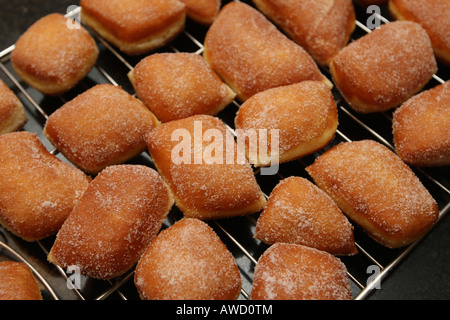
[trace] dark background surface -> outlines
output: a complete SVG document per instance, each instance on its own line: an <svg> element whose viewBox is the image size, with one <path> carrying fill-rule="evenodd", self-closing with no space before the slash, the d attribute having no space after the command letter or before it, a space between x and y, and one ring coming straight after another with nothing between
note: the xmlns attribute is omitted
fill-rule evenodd
<svg viewBox="0 0 450 320"><path fill-rule="evenodd" d="M401 299L440 300L450 300L450 217L446 216L421 242L381 284L381 290L375 290L367 299L382 299L397 300ZM78 5L78 1L71 1L59 0L55 1L27 0L16 1L6 0L0 0L0 51L12 45L23 32L37 19L47 14L54 12L66 13L67 6Z"/></svg>

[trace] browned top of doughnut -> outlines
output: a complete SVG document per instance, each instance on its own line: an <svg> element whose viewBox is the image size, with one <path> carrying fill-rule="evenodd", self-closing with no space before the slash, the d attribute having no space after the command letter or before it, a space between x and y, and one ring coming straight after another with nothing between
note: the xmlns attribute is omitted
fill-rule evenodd
<svg viewBox="0 0 450 320"><path fill-rule="evenodd" d="M392 0L389 4L390 11L397 19L413 21L422 25L427 32L435 49L446 52L447 56L450 54L450 2L446 0L423 0L419 1L409 0Z"/></svg>
<svg viewBox="0 0 450 320"><path fill-rule="evenodd" d="M414 173L396 154L377 142L370 140L364 140L339 144L317 158L313 165L306 168L308 173L312 176L317 185L330 194L333 199L342 199L355 211L357 216L340 208L354 220L364 223L367 229L372 232L375 239L392 243L401 243L406 244L415 239L431 228L437 220L439 214L436 202Z"/></svg>
<svg viewBox="0 0 450 320"><path fill-rule="evenodd" d="M311 57L304 49L289 39L283 34L258 11L247 4L236 2L231 2L222 8L219 14L206 35L204 56L216 71L234 90L240 99L245 100L256 93L273 87L295 83L306 80L314 80L325 81L324 77Z"/></svg>
<svg viewBox="0 0 450 320"><path fill-rule="evenodd" d="M138 96L161 122L165 122L187 117L198 114L214 114L230 103L235 96L216 74L201 56L191 53L161 53L150 55L139 62L132 72L132 81Z"/></svg>
<svg viewBox="0 0 450 320"><path fill-rule="evenodd" d="M253 286L251 294L252 300L348 300L352 299L352 295L346 267L339 259L326 252L300 245L281 243L276 243L267 249L259 259L255 268Z"/></svg>
<svg viewBox="0 0 450 320"><path fill-rule="evenodd" d="M341 91L346 100L357 110L362 111L357 105L352 105L352 100L356 97L363 103L379 111L383 111L399 105L420 90L438 69L429 38L426 32L419 24L405 21L399 21L386 24L348 45L335 56L331 68L336 85Z"/></svg>
<svg viewBox="0 0 450 320"><path fill-rule="evenodd" d="M282 180L273 190L266 206L257 221L255 237L269 244L280 242L301 244L338 255L349 255L357 253L354 241L352 226L331 198L323 191L306 179L299 177L290 177Z"/></svg>
<svg viewBox="0 0 450 320"><path fill-rule="evenodd" d="M307 1L287 0L254 0L253 2L273 21L283 29L292 39L303 47L320 65L328 65L334 55L347 44L350 35L353 31L355 26L355 15L352 0L311 0Z"/></svg>
<svg viewBox="0 0 450 320"><path fill-rule="evenodd" d="M147 139L149 151L159 171L173 191L177 205L186 216L207 219L239 215L256 212L262 209L265 199L255 178L251 166L243 159L239 158L236 145L231 134L223 122L214 116L199 115L164 123L149 132ZM231 141L230 150L227 149L227 141ZM208 141L208 134L215 142ZM177 156L181 154L187 157L183 159ZM173 158L172 151L177 159Z"/></svg>
<svg viewBox="0 0 450 320"><path fill-rule="evenodd" d="M72 162L85 171L91 173L97 173L107 165L120 163L141 152L147 147L144 138L147 131L156 126L158 122L154 115L138 100L119 87L107 84L101 84L95 86L71 100L50 115L45 126L44 132L53 145Z"/></svg>
<svg viewBox="0 0 450 320"><path fill-rule="evenodd" d="M116 37L121 40L127 42L135 42L154 34L158 34L169 26L183 15L185 11L185 5L181 2L177 0L128 0L125 5L122 0L80 0L81 10L99 22L105 28Z"/></svg>
<svg viewBox="0 0 450 320"><path fill-rule="evenodd" d="M92 57L98 55L98 49L95 42L88 32L83 27L77 28L68 28L67 23L67 19L61 14L55 13L46 16L35 22L17 41L14 49L11 55L11 59L13 66L34 77L41 80L59 84L69 81L74 78L92 61Z"/></svg>
<svg viewBox="0 0 450 320"><path fill-rule="evenodd" d="M11 261L0 262L0 300L42 300L42 296L37 281L28 266L23 263Z"/></svg>
<svg viewBox="0 0 450 320"><path fill-rule="evenodd" d="M208 25L212 23L216 17L220 9L221 4L222 0L179 0L184 3L185 3L187 11L188 16L194 20L203 24Z"/></svg>
<svg viewBox="0 0 450 320"><path fill-rule="evenodd" d="M337 123L337 108L333 96L329 87L323 83L318 81L305 81L295 84L273 88L256 94L244 102L238 110L235 120L235 125L236 129L247 130L253 130L266 129L268 130L279 129L279 144L278 148L280 154L289 151L302 144L308 143L322 136L324 132ZM270 137L268 139L268 150L271 151L271 145L272 141Z"/></svg>
<svg viewBox="0 0 450 320"><path fill-rule="evenodd" d="M149 246L136 267L135 284L142 299L157 300L230 300L236 299L240 293L241 283L240 273L234 258L214 231L205 222L191 218L184 218L167 229L163 230Z"/></svg>
<svg viewBox="0 0 450 320"><path fill-rule="evenodd" d="M393 115L393 128L394 140L397 152L402 159L409 164L422 166L433 165L450 165L450 80L445 83L423 92L410 99L395 111Z"/></svg>
<svg viewBox="0 0 450 320"><path fill-rule="evenodd" d="M63 267L78 265L82 274L101 279L108 279L119 275L123 273L136 263L147 246L156 236L173 203L168 187L156 171L148 167L140 165L115 165L105 169L96 176L58 233L56 240L51 250L49 260Z"/></svg>
<svg viewBox="0 0 450 320"><path fill-rule="evenodd" d="M0 219L12 232L29 241L40 240L57 232L68 215L89 184L90 180L83 172L63 162L48 152L35 134L24 132L15 132L0 136Z"/></svg>
<svg viewBox="0 0 450 320"><path fill-rule="evenodd" d="M22 108L22 104L18 98L10 88L0 79L0 124L10 118L18 107Z"/></svg>

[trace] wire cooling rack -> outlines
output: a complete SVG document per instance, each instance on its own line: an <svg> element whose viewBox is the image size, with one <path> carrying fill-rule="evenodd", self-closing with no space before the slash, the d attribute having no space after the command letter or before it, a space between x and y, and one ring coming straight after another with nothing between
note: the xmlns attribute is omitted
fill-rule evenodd
<svg viewBox="0 0 450 320"><path fill-rule="evenodd" d="M48 150L64 161L68 161L48 142L42 132L46 120L51 113L80 93L99 83L109 83L120 86L134 96L134 91L126 75L144 56L130 57L122 54L92 30L88 29L96 40L100 50L100 54L97 64L83 81L75 88L66 94L56 97L48 97L28 86L14 73L10 63L10 54L14 48L14 44L0 52L0 78L8 84L24 104L29 121L25 126L24 130L36 133ZM101 281L82 276L79 284L72 281L70 273L47 262L46 257L54 241L54 237L32 243L24 242L0 227L0 260L13 260L25 262L33 271L40 283L44 299L65 300L94 300L115 299L134 300L139 299L133 280L134 269L118 278L107 281ZM304 169L309 165L322 153L340 142L368 139L373 139L382 143L393 150L392 135L392 111L368 115L361 115L351 111L334 87L333 93L339 110L339 126L335 139L323 150L299 160L280 165L278 175L268 176L260 175L255 169L255 175L261 187L267 196L280 180L289 176L300 176L309 178ZM339 257L347 267L354 299L359 300L368 298L373 290L380 288L381 284L416 246L420 245L420 240L407 247L399 249L388 249L379 245L372 240L355 225L355 237L359 254L351 257ZM250 296L254 268L260 256L268 246L253 238L255 226L259 213L247 216L208 222L233 254L241 271L242 289L238 300L248 300ZM450 177L448 168L412 168L426 187L437 201L442 219L450 209ZM203 43L207 28L188 20L184 32L168 45L154 52L189 52L201 55L203 51ZM365 10L355 6L357 16L356 29L352 36L352 41L372 31L367 26L370 17L371 22L389 23L389 14L385 7L369 16ZM234 117L240 105L238 101L234 102L218 115L233 131ZM424 90L435 86L449 79L448 68L436 74ZM175 206L162 226L167 228L183 216ZM129 161L154 167L149 154L145 152ZM66 17L77 19L81 8L75 6ZM325 74L329 76L328 70L322 70ZM251 5L251 1L242 1Z"/></svg>

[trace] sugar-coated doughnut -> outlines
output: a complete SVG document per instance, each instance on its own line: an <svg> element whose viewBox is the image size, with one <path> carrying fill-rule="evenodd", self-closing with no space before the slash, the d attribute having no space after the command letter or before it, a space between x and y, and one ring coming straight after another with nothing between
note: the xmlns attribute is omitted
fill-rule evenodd
<svg viewBox="0 0 450 320"><path fill-rule="evenodd" d="M0 264L0 300L43 300L39 285L30 268L25 264L21 262L9 261L2 261Z"/></svg>
<svg viewBox="0 0 450 320"><path fill-rule="evenodd" d="M244 156L239 156L238 147L227 127L219 118L206 115L200 115L164 123L149 132L147 139L148 148L155 165L173 192L176 204L186 217L205 219L212 219L244 215L258 212L264 207L266 200L257 182L252 169Z"/></svg>
<svg viewBox="0 0 450 320"><path fill-rule="evenodd" d="M235 120L235 128L242 131L248 139L246 139L246 152L250 162L256 166L265 166L276 161L282 163L306 156L322 148L330 142L335 135L338 124L337 108L330 88L321 81L305 81L298 83L274 88L255 94L242 104L237 113ZM251 142L252 133L259 135L260 130L268 130L263 132L267 137L267 152L260 148L261 141L258 136L259 144ZM272 130L278 130L278 141L274 140L275 148L272 144Z"/></svg>
<svg viewBox="0 0 450 320"><path fill-rule="evenodd" d="M46 238L56 233L88 186L91 179L80 170L62 161L47 151L45 147L36 135L28 132L16 132L0 135L0 223L9 231L27 241L34 241Z"/></svg>
<svg viewBox="0 0 450 320"><path fill-rule="evenodd" d="M437 55L438 60L450 66L450 2L446 0L423 0L419 1L411 0L391 0L389 3L389 10L393 17L398 20L406 20L419 23L427 32L430 38L436 57Z"/></svg>
<svg viewBox="0 0 450 320"><path fill-rule="evenodd" d="M328 66L334 56L348 43L349 39L355 28L355 11L351 0L337 0L333 1L325 0L306 0L301 1L293 0L253 0L256 6L272 21L278 26L292 39L306 50L314 59L319 65Z"/></svg>
<svg viewBox="0 0 450 320"><path fill-rule="evenodd" d="M257 221L255 232L255 238L269 244L281 242L299 244L325 251L334 255L353 255L357 253L354 239L352 226L332 199L323 191L305 178L293 176L284 179L274 188L270 195L266 206Z"/></svg>
<svg viewBox="0 0 450 320"><path fill-rule="evenodd" d="M363 140L339 144L317 158L313 164L305 168L318 186L328 193L346 215L357 224L379 243L390 248L396 248L405 246L417 240L430 230L438 220L439 212L436 202L414 173L396 154L380 143L370 140Z"/></svg>
<svg viewBox="0 0 450 320"><path fill-rule="evenodd" d="M218 74L236 93L239 99L244 101L256 93L274 87L291 84L307 80L314 80L323 81L332 86L331 82L322 74L314 61L306 51L282 33L261 13L249 5L241 2L231 2L223 7L207 32L204 45L204 56Z"/></svg>
<svg viewBox="0 0 450 320"><path fill-rule="evenodd" d="M22 128L28 120L25 111L23 104L10 88L0 79L0 135L16 131Z"/></svg>
<svg viewBox="0 0 450 320"><path fill-rule="evenodd" d="M115 165L105 169L96 176L59 231L47 259L54 264L64 268L77 265L80 269L80 273L97 279L110 279L123 274L131 268L138 260L149 244L156 236L173 204L173 199L169 189L157 172L149 167L141 165Z"/></svg>
<svg viewBox="0 0 450 320"><path fill-rule="evenodd" d="M212 24L218 13L220 9L222 0L179 0L184 3L185 3L187 11L187 16L193 20L204 25L208 25Z"/></svg>
<svg viewBox="0 0 450 320"><path fill-rule="evenodd" d="M277 243L269 247L262 255L259 259L255 267L253 284L251 294L251 300L352 300L352 293L346 267L339 259L326 252L297 244Z"/></svg>
<svg viewBox="0 0 450 320"><path fill-rule="evenodd" d="M159 121L145 106L142 102L133 97L120 87L107 84L99 84L89 89L65 104L49 116L44 128L44 133L49 140L67 159L87 173L94 174L99 172L108 165L119 164L132 158L146 149L145 135L147 131L158 125Z"/></svg>
<svg viewBox="0 0 450 320"><path fill-rule="evenodd" d="M96 63L99 52L96 43L89 33L82 26L75 28L69 28L67 20L62 14L54 13L46 16L35 22L17 41L14 49L11 54L11 61L13 69L27 84L45 94L51 95L55 95L63 93L69 90L86 76Z"/></svg>
<svg viewBox="0 0 450 320"><path fill-rule="evenodd" d="M450 165L450 80L429 90L423 92L413 97L407 101L393 113L393 134L396 151L399 157L408 164L414 166L446 166Z"/></svg>
<svg viewBox="0 0 450 320"><path fill-rule="evenodd" d="M81 12L81 21L101 35L105 39L125 53L131 55L143 54L163 46L173 40L185 28L186 12L186 8L185 4L177 0L128 0L125 5L122 0L80 0Z"/></svg>
<svg viewBox="0 0 450 320"><path fill-rule="evenodd" d="M202 57L193 53L161 53L148 56L141 60L128 75L140 100L146 105L161 122L171 121L199 114L205 114L214 115L221 111L232 102L236 95L215 73Z"/></svg>
<svg viewBox="0 0 450 320"><path fill-rule="evenodd" d="M423 88L437 70L437 65L429 37L424 29L418 23L403 21L396 21L384 25L368 34L349 44L336 55L331 63L330 70L336 86L351 108L361 113L367 113L385 111L398 106Z"/></svg>
<svg viewBox="0 0 450 320"><path fill-rule="evenodd" d="M162 231L149 246L137 264L134 282L142 300L235 300L240 293L241 283L241 276L234 257L211 227L203 221L192 218L184 218Z"/></svg>

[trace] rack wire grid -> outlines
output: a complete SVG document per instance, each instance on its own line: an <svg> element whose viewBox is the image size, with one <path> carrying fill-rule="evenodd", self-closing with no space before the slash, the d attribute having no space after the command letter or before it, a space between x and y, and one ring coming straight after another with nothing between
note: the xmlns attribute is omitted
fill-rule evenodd
<svg viewBox="0 0 450 320"><path fill-rule="evenodd" d="M14 260L26 263L32 270L39 281L44 299L65 300L96 300L113 299L138 300L139 296L133 282L134 273L133 269L121 277L106 281L97 280L82 276L79 286L75 285L66 271L49 263L46 258L54 240L53 237L31 243L19 239L0 227L0 260ZM14 72L10 63L10 53L14 50L14 45L0 52L0 76L18 96L25 105L28 121L23 130L35 132L49 151L64 161L68 161L48 142L42 132L46 120L51 113L65 103L92 86L101 83L108 83L119 85L133 95L133 89L126 75L143 57L139 56L130 57L122 54L92 30L86 27L93 34L100 50L100 55L96 65L84 80L69 92L57 97L48 97L28 86ZM320 151L304 158L281 165L277 175L269 176L258 175L255 169L255 176L267 197L280 180L289 176L301 176L309 178L304 169L322 153L340 142L368 139L373 139L393 150L392 135L392 111L368 115L362 115L351 111L334 87L333 92L339 113L339 126L335 139L327 146ZM359 227L355 226L355 238L359 254L349 257L340 257L347 268L354 300L366 300L374 289L379 289L381 283L420 242L420 240L404 248L396 249L388 249L372 241ZM216 232L234 256L241 272L242 288L238 300L249 300L250 296L254 269L259 257L268 246L253 238L255 228L259 213L247 216L207 222ZM450 185L448 167L440 168L412 168L436 200L439 207L441 220L450 209ZM203 51L203 43L207 28L187 19L184 31L168 45L153 52L191 52L201 55ZM366 25L368 16L366 11L359 7L355 6L357 16L356 27L350 42L372 31ZM233 131L234 116L240 105L238 101L235 101L218 115ZM175 205L161 228L167 228L183 216ZM448 70L441 74L436 74L424 90L442 83L448 79ZM154 167L147 151L129 161ZM386 8L381 7L381 14L376 13L372 16L384 24L392 21ZM76 7L66 14L68 18L77 18L81 8ZM379 271L373 277L369 277L367 270L374 265ZM252 6L251 1L242 1ZM323 70L324 74L329 74L328 70Z"/></svg>

